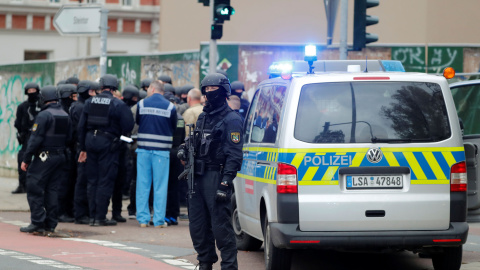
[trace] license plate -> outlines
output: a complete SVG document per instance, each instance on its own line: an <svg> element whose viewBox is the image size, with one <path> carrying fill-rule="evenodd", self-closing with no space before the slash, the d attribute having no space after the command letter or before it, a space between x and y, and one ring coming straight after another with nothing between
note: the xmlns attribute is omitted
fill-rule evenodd
<svg viewBox="0 0 480 270"><path fill-rule="evenodd" d="M399 175L394 175L382 176L377 175L373 176L346 176L346 185L347 189L399 189L403 188L403 176Z"/></svg>

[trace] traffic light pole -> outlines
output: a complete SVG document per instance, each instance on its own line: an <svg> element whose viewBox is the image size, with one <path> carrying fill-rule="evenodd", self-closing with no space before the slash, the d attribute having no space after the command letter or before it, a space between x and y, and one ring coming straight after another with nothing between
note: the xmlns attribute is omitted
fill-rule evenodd
<svg viewBox="0 0 480 270"><path fill-rule="evenodd" d="M107 46L108 24L108 14L109 10L103 7L102 7L100 11L101 12L100 31L100 54L101 52L100 59L100 76L104 76L107 72Z"/></svg>
<svg viewBox="0 0 480 270"><path fill-rule="evenodd" d="M209 73L214 73L216 72L217 54L217 44L215 39L210 39L209 52ZM210 4L211 12L210 11L211 17L211 25L215 24L214 14L215 8L214 0L210 0Z"/></svg>
<svg viewBox="0 0 480 270"><path fill-rule="evenodd" d="M340 27L340 45L339 50L340 56L340 60L347 60L348 54L347 42L348 34L348 0L341 0L340 14L341 18Z"/></svg>

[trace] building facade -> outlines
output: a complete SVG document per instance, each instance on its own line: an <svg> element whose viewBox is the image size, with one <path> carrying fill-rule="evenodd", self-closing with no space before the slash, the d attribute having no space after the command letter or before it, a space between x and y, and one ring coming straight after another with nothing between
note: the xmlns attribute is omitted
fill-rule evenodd
<svg viewBox="0 0 480 270"><path fill-rule="evenodd" d="M159 36L159 18L160 4L159 0L87 0L85 4L77 1L61 0L0 0L0 65L4 64L17 63L27 60L54 60L95 56L100 55L100 36L61 36L53 26L53 18L62 5L77 5L100 4L109 10L108 17L108 30L107 53L126 54L157 52Z"/></svg>

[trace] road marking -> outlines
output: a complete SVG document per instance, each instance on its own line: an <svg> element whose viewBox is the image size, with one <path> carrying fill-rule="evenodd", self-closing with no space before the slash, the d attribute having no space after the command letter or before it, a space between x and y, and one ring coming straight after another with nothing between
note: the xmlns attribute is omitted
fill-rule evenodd
<svg viewBox="0 0 480 270"><path fill-rule="evenodd" d="M101 240L90 239L70 238L62 238L60 239L71 241L84 242L122 250L126 250L149 251L141 248L126 246L126 245L109 241ZM175 257L171 255L165 254L160 254L152 256L167 264L178 267L191 270L195 269L196 265L192 264L184 259L175 259ZM49 265L56 268L69 269L84 269L78 266L70 265L65 265L60 262L44 260L39 260L35 257L29 260L35 263ZM30 257L23 254L17 252L0 250L0 255L5 255L1 253L3 252L9 255L21 257ZM2 222L18 226L28 226L29 224L22 221L6 221L2 220ZM60 254L55 254L55 256L68 255L67 254Z"/></svg>
<svg viewBox="0 0 480 270"><path fill-rule="evenodd" d="M68 265L58 261L43 259L41 257L31 256L28 255L20 252L5 250L0 249L0 255L7 256L11 257L16 259L29 261L29 262L41 265L50 266L55 268L68 269L73 269L82 270L83 268L78 266L72 265Z"/></svg>

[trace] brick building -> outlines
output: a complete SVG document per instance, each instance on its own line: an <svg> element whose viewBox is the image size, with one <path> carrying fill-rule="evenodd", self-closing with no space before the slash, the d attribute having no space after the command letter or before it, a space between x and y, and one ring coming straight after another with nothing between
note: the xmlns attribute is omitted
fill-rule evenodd
<svg viewBox="0 0 480 270"><path fill-rule="evenodd" d="M78 5L79 1L59 0L0 0L0 64L17 63L26 60L59 59L78 58L92 56L98 56L100 52L100 36L85 36L81 37L71 36L61 36L53 26L53 18L62 5ZM160 0L86 0L87 3L96 3L101 4L109 10L108 17L108 32L107 53L130 54L156 52L158 47L158 43Z"/></svg>

